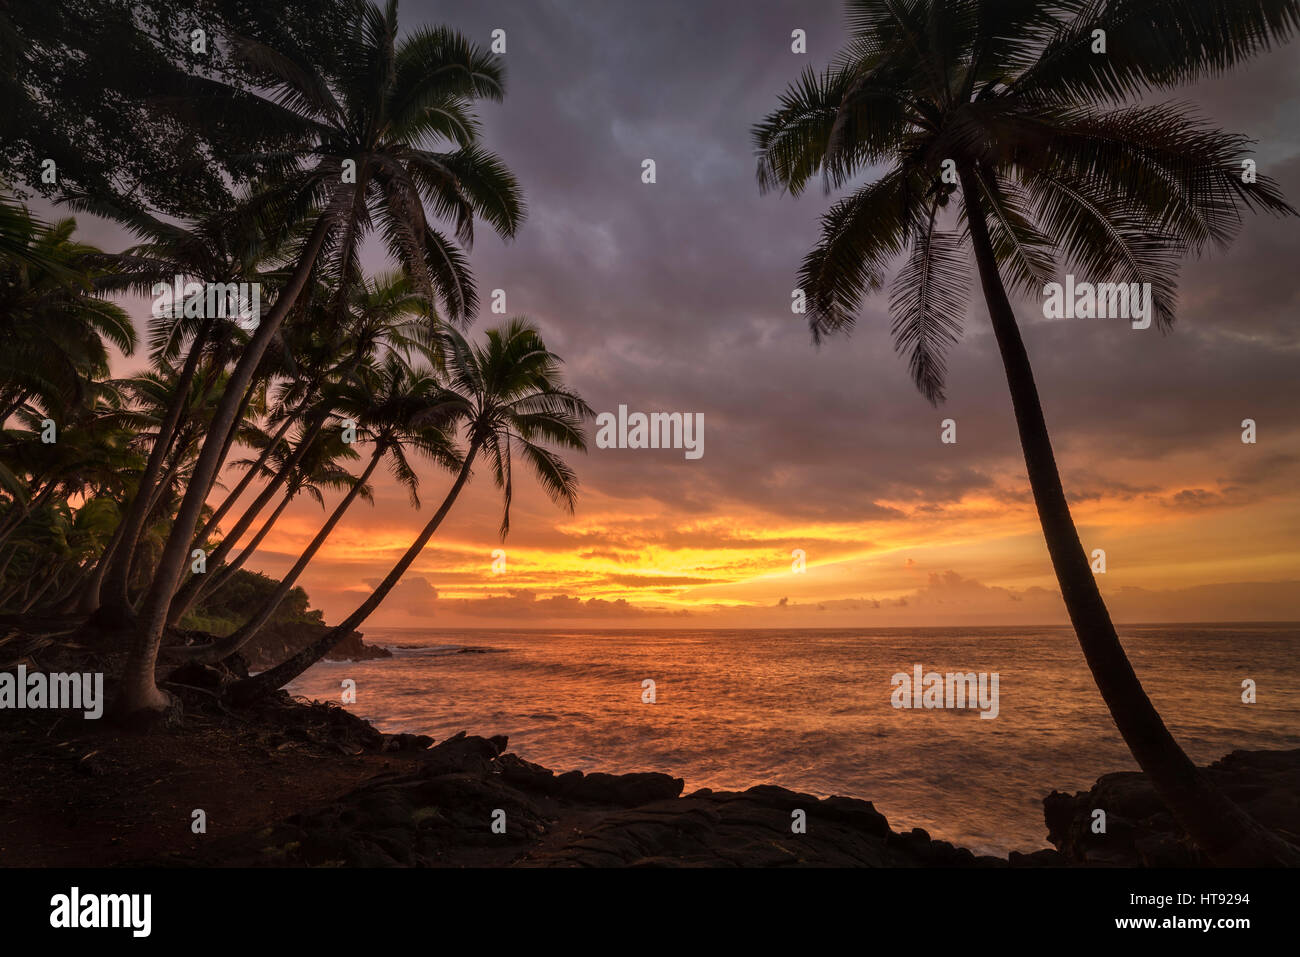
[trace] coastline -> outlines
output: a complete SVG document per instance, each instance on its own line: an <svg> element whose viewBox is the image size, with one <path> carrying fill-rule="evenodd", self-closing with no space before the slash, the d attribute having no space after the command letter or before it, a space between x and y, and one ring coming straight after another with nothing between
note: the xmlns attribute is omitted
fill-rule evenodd
<svg viewBox="0 0 1300 957"><path fill-rule="evenodd" d="M225 667L193 666L173 686L185 710L180 727L143 736L103 722L71 721L52 712L24 714L0 730L12 769L0 791L0 863L9 866L526 866L745 866L960 867L1199 866L1205 864L1137 771L1104 775L1089 791L1043 797L1044 825L1053 846L1001 858L976 854L917 829L897 833L869 801L850 797L821 798L766 784L740 792L702 789L683 795L683 780L664 773L613 774L552 771L509 751L507 735L479 736L463 732L440 743L420 734L385 734L338 705L298 701L282 692L253 711L236 714L224 708L215 693L233 674ZM1292 836L1300 827L1293 795L1300 791L1300 751L1236 751L1205 770L1258 819ZM1093 809L1108 809L1108 834L1092 834ZM193 833L192 817L203 811L207 831Z"/></svg>

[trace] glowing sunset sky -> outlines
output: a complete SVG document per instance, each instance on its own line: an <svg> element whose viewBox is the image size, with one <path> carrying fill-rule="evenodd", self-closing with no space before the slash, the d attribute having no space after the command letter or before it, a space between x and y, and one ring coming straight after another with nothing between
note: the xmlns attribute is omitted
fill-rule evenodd
<svg viewBox="0 0 1300 957"><path fill-rule="evenodd" d="M816 349L789 305L798 263L817 235L817 218L829 201L816 189L800 199L758 194L748 132L805 64L825 65L842 39L839 2L663 4L404 2L402 23L445 20L486 45L494 27L507 30L507 102L483 107L487 142L516 171L531 215L510 246L481 230L471 258L484 302L493 288L506 289L509 311L533 318L592 408L704 413L705 454L688 462L681 451L596 449L571 459L583 483L577 515L562 514L528 483L518 482L505 575L491 574L500 503L483 471L371 626L792 627L1063 622L1064 615L1028 490L1003 373L976 287L963 340L950 356L949 401L935 410L917 393L890 342L884 294L870 300L853 334ZM1232 249L1183 269L1176 332L1134 331L1124 321L1044 320L1038 299L1016 304L1084 547L1108 553L1103 589L1117 621L1300 619L1297 385L1300 220L1249 219ZM1293 45L1222 79L1177 92L1211 120L1259 140L1254 158L1300 204L1300 60ZM301 582L333 621L353 608L407 545L451 480L426 469L419 514L390 479L377 484L375 506L356 505ZM292 506L250 568L283 573L324 518L318 507L303 501ZM124 245L106 226L88 224L87 235L112 249ZM808 56L789 52L790 30L807 30ZM1258 445L1241 443L1242 419L1258 421ZM944 417L958 422L955 446L938 440ZM658 183L641 184L641 160L656 159ZM806 574L791 574L791 550L807 551ZM372 248L370 268L387 265Z"/></svg>

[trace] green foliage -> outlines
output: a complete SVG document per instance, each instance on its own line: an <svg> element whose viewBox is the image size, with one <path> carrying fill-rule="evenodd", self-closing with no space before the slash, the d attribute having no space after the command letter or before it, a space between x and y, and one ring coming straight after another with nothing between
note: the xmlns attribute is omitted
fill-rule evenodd
<svg viewBox="0 0 1300 957"><path fill-rule="evenodd" d="M260 607L278 587L279 581L261 573L238 569L211 594L200 600L190 614L181 620L182 627L206 631L218 635L227 635L246 619L251 610ZM319 610L311 609L308 594L299 586L290 590L270 620L272 624L298 622L323 624L323 613Z"/></svg>
<svg viewBox="0 0 1300 957"><path fill-rule="evenodd" d="M258 126L241 121L239 98L232 97L220 108L197 113L184 96L195 84L216 76L240 87L255 86L266 79L252 64L234 54L234 37L243 36L300 50L322 63L335 57L336 39L356 7L352 0L315 0L307 4L285 0L63 0L0 5L0 143L0 179L52 197L70 192L131 198L131 203L179 216L229 206L231 196L225 181L242 182L255 171L244 164L249 153L275 147L274 126ZM58 184L41 183L41 162L53 158L58 169ZM204 29L206 53L193 52L192 30Z"/></svg>

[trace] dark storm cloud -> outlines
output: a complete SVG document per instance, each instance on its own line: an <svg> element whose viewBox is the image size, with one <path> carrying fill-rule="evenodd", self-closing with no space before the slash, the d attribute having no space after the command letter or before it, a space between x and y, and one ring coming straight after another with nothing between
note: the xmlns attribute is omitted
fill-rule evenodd
<svg viewBox="0 0 1300 957"><path fill-rule="evenodd" d="M853 336L815 350L788 304L798 262L816 235L817 217L828 202L816 186L799 200L757 194L748 130L802 67L824 65L842 39L840 3L411 3L402 5L405 22L428 18L450 21L486 44L494 28L507 30L507 102L485 110L488 140L516 170L527 192L532 215L510 246L486 236L473 255L483 289L506 288L511 311L532 315L565 359L574 382L597 411L629 409L704 412L705 455L693 462L673 452L593 450L577 463L585 485L612 497L658 499L686 513L706 514L725 501L797 518L851 520L890 518L880 501L948 501L998 488L996 474L1020 475L1019 450L1000 366L976 295L964 339L951 356L950 403L934 410L917 395L890 343L883 296L869 302ZM1106 461L1222 446L1232 456L1241 418L1252 417L1294 437L1289 411L1295 409L1296 222L1251 218L1234 248L1183 268L1178 329L1170 336L1103 321L1044 321L1039 300L1017 304L1063 463L1080 460L1081 498L1111 482L1142 488L1141 475L1122 476ZM1295 202L1300 193L1295 124L1298 81L1294 51L1282 50L1255 61L1245 71L1173 93L1211 121L1257 138L1256 157ZM957 446L939 444L939 420L951 416L960 422ZM807 30L809 55L790 53L790 31ZM658 183L641 184L641 163L656 160Z"/></svg>
<svg viewBox="0 0 1300 957"><path fill-rule="evenodd" d="M486 47L495 28L506 30L509 89L504 103L484 105L485 140L519 175L531 212L517 239L507 244L482 228L471 257L483 301L494 287L507 290L509 312L531 315L566 362L571 382L595 408L703 412L705 457L686 462L679 451L593 450L573 459L585 489L628 501L647 498L701 519L729 508L767 512L789 520L852 521L898 519L893 503L949 503L975 493L1000 497L1023 487L1023 467L1003 375L977 293L960 343L950 356L949 403L935 410L917 394L890 340L884 295L869 300L852 335L813 349L804 323L788 309L798 263L816 237L818 216L829 203L815 183L801 199L758 194L748 131L804 66L823 67L843 41L842 3L715 0L637 3L596 0L403 0L399 21L406 27L449 22ZM1220 481L1243 487L1282 481L1296 471L1297 409L1297 221L1250 217L1232 249L1183 267L1177 328L1169 337L1102 320L1046 321L1036 299L1017 305L1065 478L1080 501L1111 490L1154 491L1142 464L1197 450L1216 462ZM1191 103L1209 121L1255 138L1260 171L1275 177L1293 203L1300 202L1300 63L1294 43L1227 75L1159 97ZM515 540L574 544L549 526L556 513L538 511L542 523L515 521ZM81 216L85 238L117 250L129 241L116 227ZM1242 446L1238 426L1248 416L1259 423L1261 445ZM958 420L957 445L939 443L940 419ZM790 52L790 32L807 31L808 54ZM640 182L645 157L657 161L657 184ZM620 545L597 537L577 544L596 550ZM390 266L371 248L370 268Z"/></svg>

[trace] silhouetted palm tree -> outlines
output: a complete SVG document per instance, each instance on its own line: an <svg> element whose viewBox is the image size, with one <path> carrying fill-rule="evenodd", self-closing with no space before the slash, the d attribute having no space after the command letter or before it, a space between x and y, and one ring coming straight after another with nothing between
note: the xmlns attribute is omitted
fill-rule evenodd
<svg viewBox="0 0 1300 957"><path fill-rule="evenodd" d="M103 282L106 289L152 296L157 283L170 286L178 275L189 281L216 283L262 282L270 293L272 277L260 271L276 254L256 222L211 218L191 223L172 223L118 200L80 194L67 197L67 205L118 222L141 240L122 253L107 257L114 271ZM177 374L176 399L159 419L150 453L111 549L106 550L78 601L81 613L97 613L98 622L120 625L133 617L129 594L131 560L155 503L160 499L163 464L183 423L184 397L200 369L201 360L212 350L214 372L221 372L237 340L248 340L233 317L181 315L152 318L150 335L151 361L162 369L185 355Z"/></svg>
<svg viewBox="0 0 1300 957"><path fill-rule="evenodd" d="M1242 182L1247 139L1206 127L1172 105L1113 107L1118 100L1215 74L1292 35L1300 24L1300 4L1292 0L1061 0L858 0L848 3L849 43L824 74L808 70L783 96L779 108L754 129L760 187L797 193L819 172L829 191L878 166L884 172L833 205L823 219L821 240L805 259L800 275L814 337L851 327L864 293L880 288L892 259L907 254L890 299L896 347L906 352L917 387L934 403L943 400L944 351L956 341L967 294L966 258L972 252L1008 381L1033 495L1064 602L1097 685L1124 740L1164 801L1201 848L1218 863L1300 862L1300 852L1260 826L1209 784L1171 736L1132 669L1099 592L1066 502L1031 368L1006 291L1038 292L1061 260L1097 281L1150 283L1156 322L1164 329L1172 322L1175 267L1183 257L1229 241L1240 222L1240 208L1292 214L1272 181ZM947 207L952 194L960 199L960 216ZM1093 53L1098 29L1109 45ZM943 182L945 165L961 185Z"/></svg>
<svg viewBox="0 0 1300 957"><path fill-rule="evenodd" d="M311 337L312 352L320 352L320 361L305 363L302 357L292 357L293 364L301 368L306 364L305 375L294 376L281 392L280 405L285 424L306 418L295 452L289 456L277 455L286 431L283 425L240 483L241 488L256 472L270 477L260 493L209 557L211 563L220 564L263 509L275 499L326 424L334 406L339 383L350 383L355 375L384 350L404 351L431 340L437 321L427 301L415 292L409 278L394 271L358 281L349 292L342 315L327 307L309 315L322 319L318 334ZM210 587L200 578L182 586L171 602L167 623L174 624L194 604L199 592L210 593ZM238 487L219 507L198 537L200 542L216 525L225 509L238 495ZM290 412L289 402L296 403L296 411Z"/></svg>
<svg viewBox="0 0 1300 957"><path fill-rule="evenodd" d="M101 283L104 276L100 250L72 238L77 222L69 217L48 225L31 217L23 208L1 204L7 218L8 245L0 259L0 424L31 402L60 420L77 404L94 400L87 392L108 373L108 343L130 356L136 346L136 335L127 312L105 297Z"/></svg>
<svg viewBox="0 0 1300 957"><path fill-rule="evenodd" d="M398 39L397 3L391 0L384 11L369 3L360 8L352 36L343 39L339 68L327 76L313 64L253 42L243 43L243 53L278 81L263 97L214 85L213 94L226 100L255 97L258 123L278 115L281 128L301 132L303 146L284 151L277 169L262 183L240 213L289 231L311 223L292 271L235 366L146 596L124 670L117 709L124 712L165 709L168 699L155 687L155 664L170 605L208 490L222 465L228 435L236 423L240 402L268 346L322 257L339 285L341 298L357 275L356 253L363 238L376 231L427 299L440 299L450 320L462 321L477 310L477 297L461 247L472 243L475 216L485 219L500 235L513 236L524 212L515 178L501 162L478 144L478 124L470 107L477 98L500 99L504 91L501 61L448 28L419 28ZM425 207L454 222L455 242L432 225ZM451 147L443 152L430 148L441 142Z"/></svg>
<svg viewBox="0 0 1300 957"><path fill-rule="evenodd" d="M324 507L323 489L336 490L352 488L355 480L340 462L357 460L360 456L350 443L342 442L339 430L331 430L318 435L310 441L307 453L301 457L287 450L275 456L275 468L288 470L290 477L281 500L249 541L234 558L214 570L210 576L195 576L200 586L187 596L178 616L187 612L201 599L212 594L234 575L255 553L274 527L289 504L302 495L306 495ZM280 465L280 461L291 456L297 458L297 464L291 468ZM183 590L178 597L186 594Z"/></svg>
<svg viewBox="0 0 1300 957"><path fill-rule="evenodd" d="M561 384L559 358L549 351L537 331L525 320L515 319L487 333L484 345L472 345L452 329L445 333L448 386L438 404L438 414L463 423L468 443L454 481L444 500L414 541L368 598L340 624L283 663L232 686L231 693L238 700L247 700L275 690L301 674L368 618L394 588L431 539L471 476L472 466L480 453L486 456L505 499L501 535L508 533L515 455L522 457L552 501L571 511L576 501L577 479L570 467L545 445L586 451L583 421L593 413L584 401Z"/></svg>
<svg viewBox="0 0 1300 957"><path fill-rule="evenodd" d="M354 422L358 441L369 443L373 449L365 468L352 482L350 488L266 601L232 634L208 645L163 648L170 659L214 662L236 652L267 623L357 497L370 497L367 483L378 466L387 458L392 475L408 490L412 506L419 509L418 476L407 455L415 451L453 472L462 464L454 447L455 414L461 409L458 398L444 391L430 371L411 368L400 356L390 353L383 363L366 368L349 387L340 391L336 401L337 414Z"/></svg>

